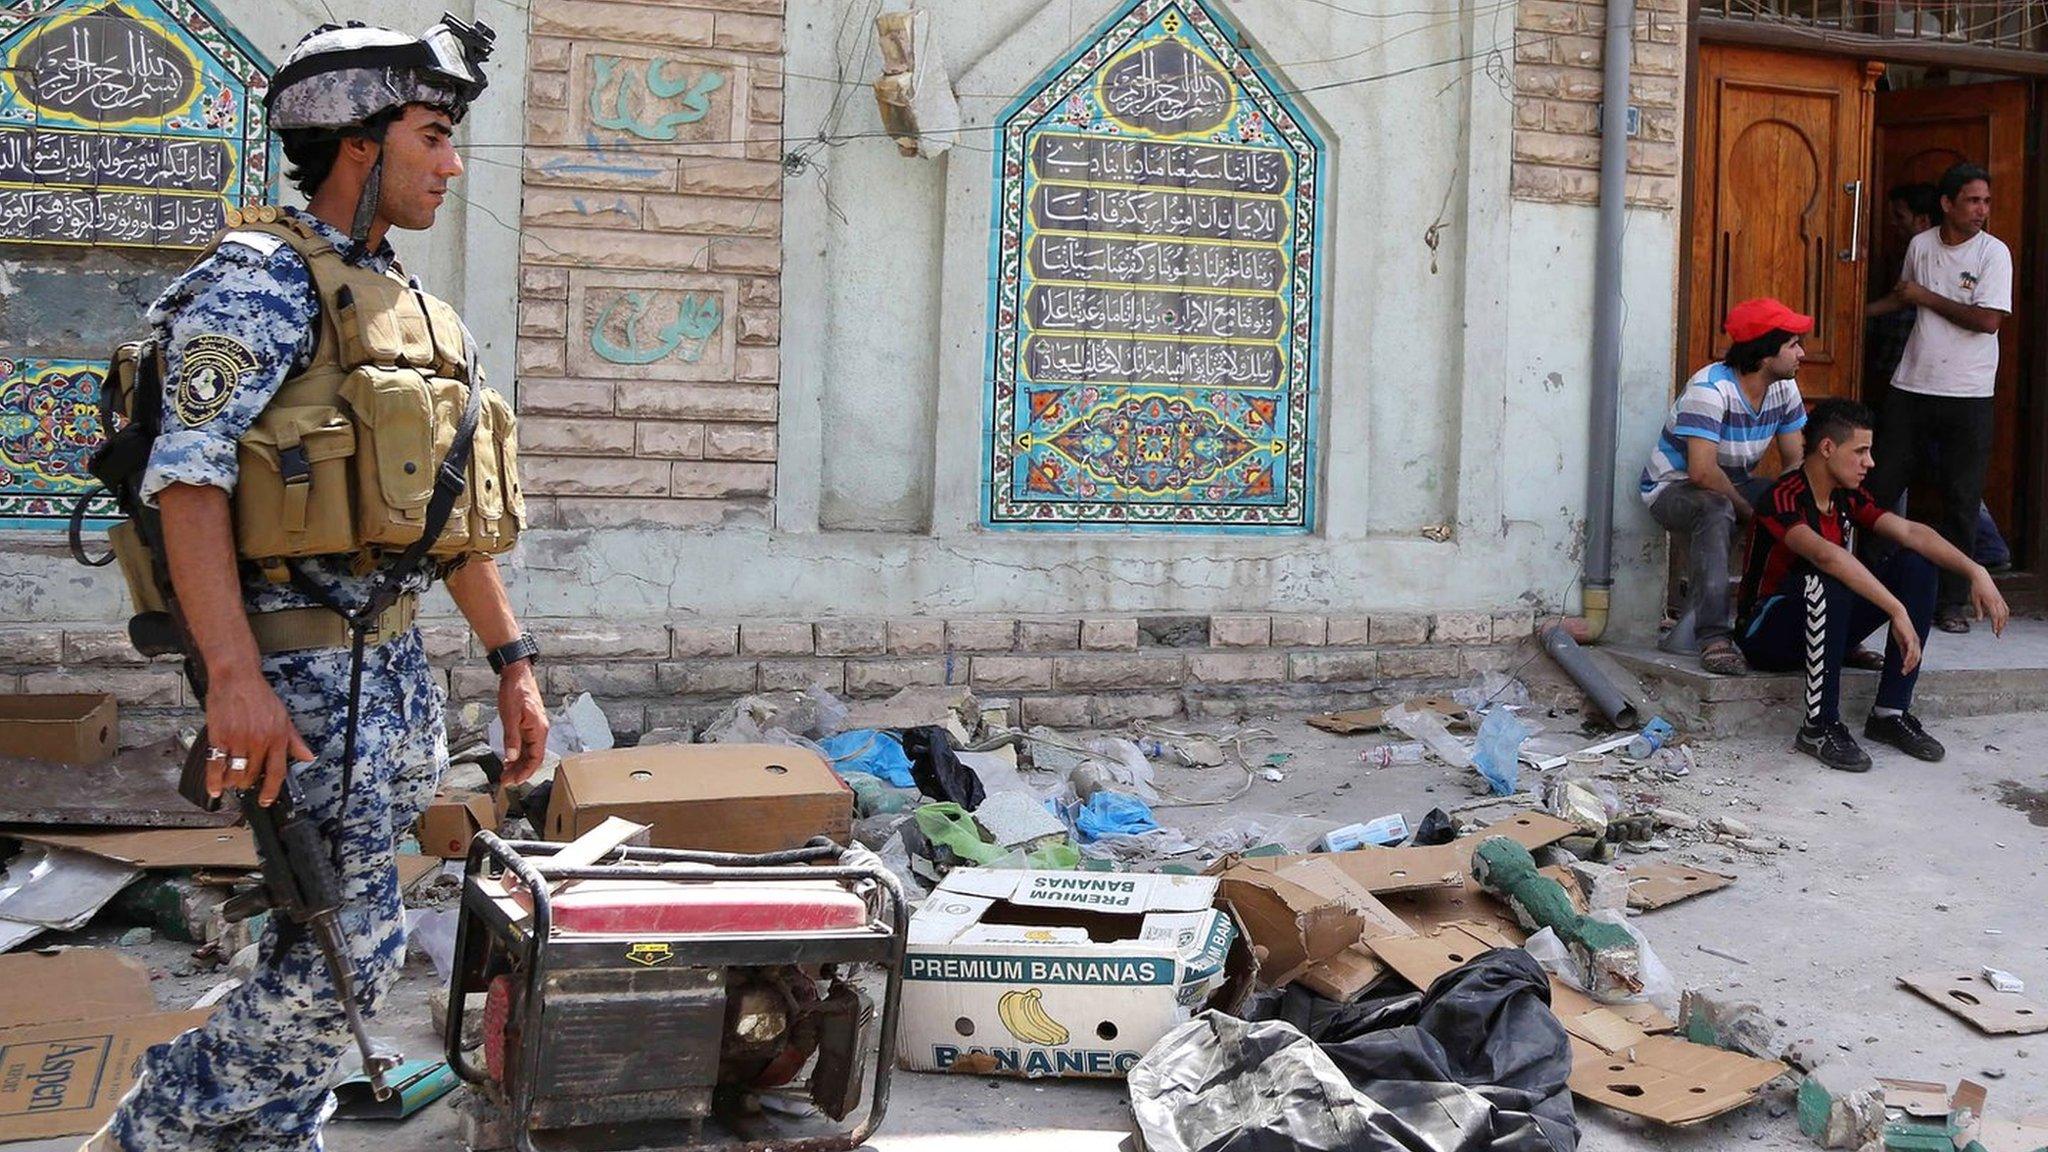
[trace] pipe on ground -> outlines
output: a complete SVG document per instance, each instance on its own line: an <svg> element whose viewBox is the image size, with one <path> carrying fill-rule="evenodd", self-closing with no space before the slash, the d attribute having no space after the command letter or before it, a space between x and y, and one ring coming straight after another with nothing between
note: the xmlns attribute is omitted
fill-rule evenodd
<svg viewBox="0 0 2048 1152"><path fill-rule="evenodd" d="M1587 695L1598 710L1618 729L1635 729L1641 722L1636 710L1579 646L1566 627L1552 626L1543 630L1542 641L1547 653Z"/></svg>

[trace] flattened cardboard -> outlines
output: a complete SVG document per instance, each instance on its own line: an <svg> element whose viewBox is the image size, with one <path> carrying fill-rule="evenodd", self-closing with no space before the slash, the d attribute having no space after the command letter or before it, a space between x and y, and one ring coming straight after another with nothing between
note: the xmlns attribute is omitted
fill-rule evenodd
<svg viewBox="0 0 2048 1152"><path fill-rule="evenodd" d="M112 756L118 747L117 706L114 696L105 694L0 694L0 755L79 766L97 765Z"/></svg>
<svg viewBox="0 0 2048 1152"><path fill-rule="evenodd" d="M445 859L465 859L471 842L478 831L498 829L508 808L508 800L503 792L443 791L434 797L417 821L414 832L423 853Z"/></svg>
<svg viewBox="0 0 2048 1152"><path fill-rule="evenodd" d="M1876 1082L1885 1089L1884 1101L1887 1108L1897 1108L1914 1117L1932 1119L1945 1119L1951 1111L1951 1090L1945 1083L1883 1078L1879 1077Z"/></svg>
<svg viewBox="0 0 2048 1152"><path fill-rule="evenodd" d="M548 813L546 837L570 842L614 815L650 826L654 847L750 853L798 848L819 835L847 844L853 815L853 793L821 757L806 749L773 745L706 744L646 746L585 753L566 758L558 768Z"/></svg>
<svg viewBox="0 0 2048 1152"><path fill-rule="evenodd" d="M0 997L0 1031L91 1019L105 1019L146 1015L157 1010L147 966L132 957L105 948L70 948L0 956L0 989L35 989L35 994Z"/></svg>
<svg viewBox="0 0 2048 1152"><path fill-rule="evenodd" d="M0 1031L0 1142L78 1135L92 1132L107 1119L136 1079L143 1053L152 1045L163 1043L206 1019L208 1011L193 1011L66 1022Z"/></svg>
<svg viewBox="0 0 2048 1152"><path fill-rule="evenodd" d="M1576 1095L1668 1125L1681 1126L1707 1119L1750 1102L1760 1088L1785 1071L1782 1064L1697 1045L1666 1034L1674 1025L1653 1008L1644 1004L1625 1014L1553 979L1551 983L1552 1009L1571 1038L1574 1056L1570 1086ZM1420 988L1491 948L1516 946L1510 938L1478 924L1452 924L1432 934L1371 940L1367 945L1406 980Z"/></svg>
<svg viewBox="0 0 2048 1152"><path fill-rule="evenodd" d="M1339 735L1351 735L1385 729L1388 706L1340 712L1310 717L1306 721L1310 726ZM1404 701L1410 708L1434 711L1444 718L1447 726L1471 726L1470 711L1450 697L1430 696Z"/></svg>
<svg viewBox="0 0 2048 1152"><path fill-rule="evenodd" d="M408 894L429 877L441 871L443 861L439 857L420 854L404 853L396 857L401 894Z"/></svg>
<svg viewBox="0 0 2048 1152"><path fill-rule="evenodd" d="M1628 866L1626 873L1628 888L1628 907L1637 910L1654 910L1696 896L1721 889L1735 882L1736 877L1700 868L1686 867L1661 862Z"/></svg>
<svg viewBox="0 0 2048 1152"><path fill-rule="evenodd" d="M2023 1035L2048 1032L2048 1010L2020 994L1997 992L1976 970L1921 973L1899 977L1901 983L1985 1033L1997 1035Z"/></svg>
<svg viewBox="0 0 2048 1152"><path fill-rule="evenodd" d="M85 852L148 870L211 868L231 870L253 870L260 867L252 837L247 828L167 828L64 832L32 827L0 827L0 835Z"/></svg>
<svg viewBox="0 0 2048 1152"><path fill-rule="evenodd" d="M1525 812L1496 823L1480 833L1440 845L1392 848L1366 847L1347 852L1288 856L1225 858L1209 870L1213 875L1234 864L1277 873L1304 860L1324 860L1334 864L1359 888L1376 895L1435 888L1462 889L1468 877L1472 853L1480 842L1491 835L1505 835L1533 851L1575 833L1575 826L1546 813Z"/></svg>
<svg viewBox="0 0 2048 1152"><path fill-rule="evenodd" d="M1786 1071L1782 1064L1692 1043L1674 1036L1652 1035L1624 1053L1605 1053L1580 1037L1573 1036L1574 1069L1568 1083L1576 1096L1671 1126L1692 1125L1747 1105L1765 1085Z"/></svg>
<svg viewBox="0 0 2048 1152"><path fill-rule="evenodd" d="M1216 878L1150 874L1020 871L973 868L951 872L911 919L896 1058L906 1070L1014 1075L1119 1078L1169 1030L1204 1008L1232 1011L1251 988L1257 969L1244 928L1219 901Z"/></svg>

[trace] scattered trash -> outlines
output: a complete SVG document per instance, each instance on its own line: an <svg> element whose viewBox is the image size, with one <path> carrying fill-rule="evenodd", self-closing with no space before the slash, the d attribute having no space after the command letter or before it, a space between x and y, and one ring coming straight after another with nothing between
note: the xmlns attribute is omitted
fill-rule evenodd
<svg viewBox="0 0 2048 1152"><path fill-rule="evenodd" d="M1696 896L1722 889L1735 882L1735 877L1724 873L1670 864L1644 864L1631 867L1627 873L1628 907L1640 911L1654 910Z"/></svg>
<svg viewBox="0 0 2048 1152"><path fill-rule="evenodd" d="M1365 749L1360 755L1361 761L1369 767L1384 767L1419 764L1426 759L1428 747L1419 741L1405 741Z"/></svg>
<svg viewBox="0 0 2048 1152"><path fill-rule="evenodd" d="M96 831L58 830L34 827L0 827L1 836L84 852L146 870L211 869L250 871L259 866L251 833L244 827L222 828L121 828Z"/></svg>
<svg viewBox="0 0 2048 1152"><path fill-rule="evenodd" d="M35 992L0 997L0 1036L8 1029L35 1025L142 1015L156 1011L148 967L135 958L101 948L64 948L0 956L0 987Z"/></svg>
<svg viewBox="0 0 2048 1152"><path fill-rule="evenodd" d="M1702 943L1696 946L1699 952L1746 966L1750 963L1746 958L1734 953Z"/></svg>
<svg viewBox="0 0 2048 1152"><path fill-rule="evenodd" d="M1991 966L1985 966L1982 970L1982 976L1997 992L2017 994L2025 991L2024 981L2011 973Z"/></svg>
<svg viewBox="0 0 2048 1152"><path fill-rule="evenodd" d="M909 789L918 786L911 770L911 762L898 735L892 732L870 729L855 729L831 735L819 741L820 748L835 770L843 775L862 774L879 779L896 788Z"/></svg>
<svg viewBox="0 0 2048 1152"><path fill-rule="evenodd" d="M134 867L86 853L27 843L0 876L0 920L40 930L70 930L80 927L142 873Z"/></svg>
<svg viewBox="0 0 2048 1152"><path fill-rule="evenodd" d="M444 1060L415 1060L402 1062L384 1075L391 1090L383 1100L377 1097L366 1075L357 1074L334 1085L335 1118L345 1120L395 1120L409 1117L454 1089L460 1081L452 1069Z"/></svg>
<svg viewBox="0 0 2048 1152"><path fill-rule="evenodd" d="M1467 709L1452 698L1443 696L1429 696L1410 699L1399 705L1340 712L1308 717L1306 722L1312 727L1339 735L1349 735L1380 730L1393 724L1391 714L1395 709L1426 710L1434 712L1447 724L1471 727L1471 716Z"/></svg>
<svg viewBox="0 0 2048 1152"><path fill-rule="evenodd" d="M1930 972L1899 977L1899 982L1987 1034L2020 1035L2048 1032L2048 1010L2016 993L2001 992L1977 972Z"/></svg>
<svg viewBox="0 0 2048 1152"><path fill-rule="evenodd" d="M1567 773L1553 777L1545 782L1543 794L1544 808L1550 814L1568 822L1582 835L1598 839L1606 837L1610 820L1620 813L1622 803L1619 794L1611 784L1595 779L1577 777Z"/></svg>
<svg viewBox="0 0 2048 1152"><path fill-rule="evenodd" d="M1475 712L1501 707L1520 708L1530 705L1530 697L1526 686L1514 677L1502 672L1487 670L1477 674L1473 683L1454 691L1450 696L1457 704Z"/></svg>
<svg viewBox="0 0 2048 1152"><path fill-rule="evenodd" d="M424 853L445 859L465 858L476 832L487 830L497 833L508 812L508 799L505 793L452 792L444 790L436 795L417 820L414 831Z"/></svg>
<svg viewBox="0 0 2048 1152"><path fill-rule="evenodd" d="M1568 1038L1545 1004L1543 974L1525 957L1503 950L1482 956L1415 993L1354 1004L1330 1003L1296 988L1258 1005L1253 1022L1210 1011L1168 1033L1129 1073L1133 1117L1145 1147L1156 1152L1191 1152L1217 1148L1335 1152L1366 1148L1415 1152L1570 1152L1579 1136L1566 1084L1572 1063Z"/></svg>
<svg viewBox="0 0 2048 1152"><path fill-rule="evenodd" d="M924 795L914 787L895 787L882 777L854 771L846 776L847 784L854 793L856 814L861 817L901 813L910 811L926 802Z"/></svg>
<svg viewBox="0 0 2048 1152"><path fill-rule="evenodd" d="M1385 710L1385 723L1398 729L1411 738L1425 744L1432 754L1453 768L1464 769L1472 766L1471 751L1448 734L1442 713L1428 708L1416 708L1411 701Z"/></svg>
<svg viewBox="0 0 2048 1152"><path fill-rule="evenodd" d="M1276 783L1284 782L1286 778L1284 773L1275 768L1269 767L1259 770L1258 775L1267 782Z"/></svg>
<svg viewBox="0 0 2048 1152"><path fill-rule="evenodd" d="M1404 817L1399 813L1393 813L1368 822L1350 824L1326 833L1319 843L1319 850L1325 852L1347 852L1369 845L1388 847L1400 844L1408 838L1409 830Z"/></svg>
<svg viewBox="0 0 2048 1152"><path fill-rule="evenodd" d="M1204 1006L1233 1011L1251 986L1255 963L1228 910L1217 905L1218 881L1212 877L962 869L951 872L913 918L904 973L897 1059L911 1070L946 1071L977 1055L981 1072L1023 1076L1121 1077L1167 1032Z"/></svg>
<svg viewBox="0 0 2048 1152"><path fill-rule="evenodd" d="M1075 808L1072 820L1077 839L1084 845L1111 836L1141 835L1160 829L1150 807L1137 796L1104 790L1095 792Z"/></svg>
<svg viewBox="0 0 2048 1152"><path fill-rule="evenodd" d="M1516 793L1518 781L1518 758L1521 744L1536 728L1503 707L1487 711L1480 726L1472 756L1474 765L1496 795L1507 796Z"/></svg>
<svg viewBox="0 0 2048 1152"><path fill-rule="evenodd" d="M0 755L0 823L51 826L117 826L126 828L191 827L225 827L236 823L240 814L229 804L219 812L206 812L183 798L177 788L186 756L186 746L173 737L119 753L108 760L88 767L58 766L49 761Z"/></svg>
<svg viewBox="0 0 2048 1152"><path fill-rule="evenodd" d="M1433 808L1419 821L1410 843L1416 846L1432 846L1450 843L1458 837L1457 828L1449 815L1440 808Z"/></svg>
<svg viewBox="0 0 2048 1152"><path fill-rule="evenodd" d="M439 981L445 984L452 970L458 915L457 909L436 910L410 909L406 909L406 943L409 951L415 949L427 957Z"/></svg>
<svg viewBox="0 0 2048 1152"><path fill-rule="evenodd" d="M1627 745L1626 754L1631 759L1639 761L1647 760L1656 752L1670 742L1676 733L1672 725L1659 715L1651 719Z"/></svg>
<svg viewBox="0 0 2048 1152"><path fill-rule="evenodd" d="M995 843L1007 849L1030 849L1047 840L1064 838L1068 832L1067 826L1030 795L1016 792L1005 792L986 796L974 811L974 820L991 835Z"/></svg>
<svg viewBox="0 0 2048 1152"><path fill-rule="evenodd" d="M194 943L207 943L213 941L224 923L220 910L230 896L228 886L198 882L189 875L161 873L147 876L123 889L108 906L128 920L146 923L167 938Z"/></svg>

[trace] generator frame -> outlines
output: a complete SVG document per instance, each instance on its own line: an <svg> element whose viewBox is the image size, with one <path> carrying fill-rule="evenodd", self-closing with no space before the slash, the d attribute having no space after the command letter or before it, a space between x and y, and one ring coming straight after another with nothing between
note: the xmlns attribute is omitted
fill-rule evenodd
<svg viewBox="0 0 2048 1152"><path fill-rule="evenodd" d="M798 1137L673 1145L680 1152L847 1152L867 1142L885 1116L894 1061L909 913L899 880L880 865L843 864L848 850L821 836L800 848L758 855L634 847L617 848L592 865L556 865L549 859L568 844L504 839L482 830L473 838L466 861L458 930L452 962L444 1043L449 1064L469 1085L489 1089L501 1087L470 1059L461 1044L467 992L482 990L465 987L486 936L495 938L522 965L525 1010L537 1017L545 1000L550 971L615 967L618 937L609 935L555 939L549 884L575 880L670 880L687 883L740 882L866 881L867 924L856 930L813 931L788 936L709 934L677 942L677 957L692 968L740 968L825 964L878 964L886 970L886 989L878 1023L872 1089L865 1116L849 1131ZM528 1128L534 1108L534 1075L517 1076L508 1100L513 1139L518 1152L537 1152ZM475 883L489 862L515 877L532 899L529 916L509 916L504 903ZM542 1029L520 1029L521 1068L539 1067Z"/></svg>

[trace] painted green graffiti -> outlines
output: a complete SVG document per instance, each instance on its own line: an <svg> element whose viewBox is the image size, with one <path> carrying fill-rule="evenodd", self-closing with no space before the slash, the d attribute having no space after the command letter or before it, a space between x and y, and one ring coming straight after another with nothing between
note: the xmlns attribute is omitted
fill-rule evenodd
<svg viewBox="0 0 2048 1152"><path fill-rule="evenodd" d="M615 364L648 365L673 355L690 364L700 360L711 336L717 331L724 317L721 299L714 294L681 294L675 318L656 332L654 343L642 345L638 328L654 303L644 292L626 291L610 302L598 315L590 335L591 348L600 357ZM614 314L623 304L628 310L622 320L623 343L615 343L608 334Z"/></svg>
<svg viewBox="0 0 2048 1152"><path fill-rule="evenodd" d="M692 81L685 63L664 58L641 62L606 56L591 56L592 84L589 99L589 112L593 123L600 128L629 133L653 141L675 141L680 127L702 121L711 111L710 96L727 83L725 74L707 68ZM645 118L656 102L681 98L681 108L650 121Z"/></svg>

